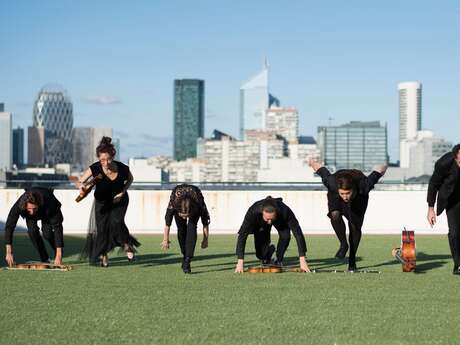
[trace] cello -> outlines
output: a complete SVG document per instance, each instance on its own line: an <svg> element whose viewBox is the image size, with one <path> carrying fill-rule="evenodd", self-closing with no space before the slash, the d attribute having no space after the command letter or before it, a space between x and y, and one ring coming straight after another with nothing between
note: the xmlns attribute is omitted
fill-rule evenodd
<svg viewBox="0 0 460 345"><path fill-rule="evenodd" d="M392 250L392 254L397 260L401 262L402 266L402 272L415 272L416 266L416 253L415 236L414 231L410 231L403 229L401 237L401 248L395 248Z"/></svg>

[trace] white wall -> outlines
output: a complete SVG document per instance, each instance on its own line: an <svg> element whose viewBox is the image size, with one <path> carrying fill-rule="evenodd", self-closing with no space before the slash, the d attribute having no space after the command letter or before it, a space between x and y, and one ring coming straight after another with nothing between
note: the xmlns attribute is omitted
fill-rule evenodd
<svg viewBox="0 0 460 345"><path fill-rule="evenodd" d="M247 209L252 203L269 195L276 197L280 196L293 209L305 233L333 233L327 215L326 191L203 191L211 217L210 229L212 233L236 233L240 226ZM447 224L445 214L439 217L435 230L431 230L426 221L427 206L426 201L426 191L372 191L363 230L364 233L400 233L403 227L422 233L438 234L447 232ZM164 213L169 199L170 191L151 191L133 190L129 192L130 202L126 218L127 225L133 233L156 233L161 232L164 226ZM64 225L65 233L82 233L86 231L88 220L93 198L89 196L81 202L77 204L74 200L78 192L74 190L56 190L55 195L63 203ZM0 222L5 222L10 208L21 194L23 190L7 189L0 189ZM21 220L20 225L24 227L25 223Z"/></svg>

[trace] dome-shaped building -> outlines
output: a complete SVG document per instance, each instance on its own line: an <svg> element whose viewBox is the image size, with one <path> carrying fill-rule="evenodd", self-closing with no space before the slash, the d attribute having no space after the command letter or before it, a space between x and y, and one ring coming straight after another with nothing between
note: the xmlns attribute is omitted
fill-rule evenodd
<svg viewBox="0 0 460 345"><path fill-rule="evenodd" d="M58 163L72 163L72 147L71 143L73 123L73 105L66 91L62 86L55 84L47 84L40 90L34 103L33 112L33 125L37 130L42 130L44 135L43 162L52 166Z"/></svg>

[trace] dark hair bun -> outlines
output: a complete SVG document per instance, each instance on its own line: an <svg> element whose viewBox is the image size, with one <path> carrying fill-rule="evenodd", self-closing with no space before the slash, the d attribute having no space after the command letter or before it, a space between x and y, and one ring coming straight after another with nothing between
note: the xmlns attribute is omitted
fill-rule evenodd
<svg viewBox="0 0 460 345"><path fill-rule="evenodd" d="M106 153L113 157L116 155L116 150L113 144L112 143L112 138L105 136L103 136L99 144L96 149L96 153L98 157L102 153Z"/></svg>
<svg viewBox="0 0 460 345"><path fill-rule="evenodd" d="M113 140L109 137L105 136L103 136L100 142L100 145L110 145L112 141Z"/></svg>

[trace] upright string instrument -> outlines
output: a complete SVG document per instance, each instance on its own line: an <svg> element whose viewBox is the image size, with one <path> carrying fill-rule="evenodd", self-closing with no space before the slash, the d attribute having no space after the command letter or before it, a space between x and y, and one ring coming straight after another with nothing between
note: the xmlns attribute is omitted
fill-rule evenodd
<svg viewBox="0 0 460 345"><path fill-rule="evenodd" d="M94 186L103 178L102 174L99 174L94 177L90 177L83 185L83 192L80 193L76 199L76 202L79 202L85 198L91 191Z"/></svg>
<svg viewBox="0 0 460 345"><path fill-rule="evenodd" d="M401 248L395 248L392 250L392 254L397 260L401 262L403 272L415 272L416 266L416 253L415 236L414 231L409 231L405 229L402 231L401 244Z"/></svg>

